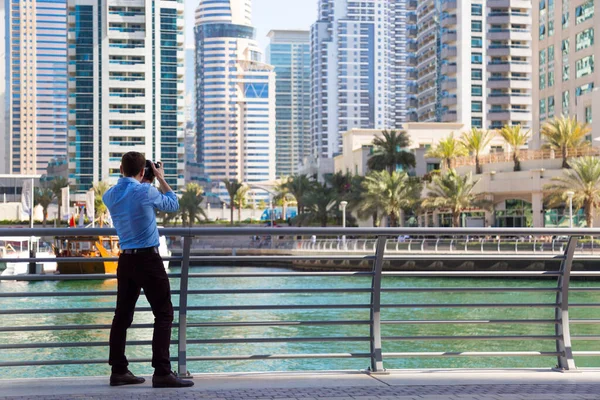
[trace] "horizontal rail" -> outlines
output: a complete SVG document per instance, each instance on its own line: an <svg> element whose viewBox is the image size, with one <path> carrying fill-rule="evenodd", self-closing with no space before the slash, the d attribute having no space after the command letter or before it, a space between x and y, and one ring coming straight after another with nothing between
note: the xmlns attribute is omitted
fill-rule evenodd
<svg viewBox="0 0 600 400"><path fill-rule="evenodd" d="M398 341L427 341L450 340L458 340L462 341L477 340L550 340L555 340L559 337L556 335L503 335L459 336L433 335L435 336L383 336L381 340Z"/></svg>
<svg viewBox="0 0 600 400"><path fill-rule="evenodd" d="M562 354L559 352L549 352L527 351L520 351L504 352L498 351L500 352L395 352L383 353L384 357L393 358L426 357L508 357L531 356L551 356L555 357Z"/></svg>
<svg viewBox="0 0 600 400"><path fill-rule="evenodd" d="M426 325L449 324L553 324L557 322L555 319L507 319L503 320L382 320L381 325Z"/></svg>

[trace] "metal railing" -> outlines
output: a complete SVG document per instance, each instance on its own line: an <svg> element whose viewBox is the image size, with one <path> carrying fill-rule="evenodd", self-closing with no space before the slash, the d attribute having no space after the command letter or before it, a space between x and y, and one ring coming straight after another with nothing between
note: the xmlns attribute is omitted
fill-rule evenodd
<svg viewBox="0 0 600 400"><path fill-rule="evenodd" d="M600 308L600 303L568 303L571 292L599 292L600 287L570 287L571 277L600 277L600 271L572 271L573 260L596 259L590 254L575 254L579 238L600 235L600 229L511 229L385 228L375 229L349 228L171 228L160 230L165 236L182 238L182 256L167 259L181 263L180 273L169 273L170 278L179 278L179 288L171 292L179 298L174 307L179 318L174 324L178 337L171 342L179 347L173 361L177 363L179 375L188 375L188 363L202 361L324 359L360 358L369 360L369 370L375 373L384 371L384 361L396 358L493 357L552 357L557 359L556 368L563 371L576 369L575 356L600 356L600 351L573 351L572 341L599 341L599 335L572 335L572 324L600 324L600 319L569 319L569 308ZM398 243L396 238L417 235L427 237L508 236L513 237L568 236L568 241L561 248L562 253L540 252L525 254L501 255L505 262L522 260L560 262L560 269L539 271L523 270L420 271L384 270L384 264L421 258L431 260L452 258L447 254L402 254L391 251ZM284 237L338 236L370 244L362 247L368 254L343 253L323 255L192 255L193 238L234 236L245 237L266 235ZM357 271L349 267L327 272L316 271L234 272L199 273L191 271L190 262L236 262L298 261L314 259L371 263L368 271ZM349 350L345 352L199 355L189 351L189 345L231 344L314 343L368 343L368 351L358 352ZM224 328L287 327L291 326L316 327L331 326L345 327L354 326L368 327L369 335L277 337L232 337L188 338L189 329L215 327ZM8 317L47 314L114 313L114 306L69 308L64 306L40 308L33 305L28 308L0 306L0 333L22 334L26 332L108 330L110 324L42 324L12 325L1 322ZM369 287L316 288L312 287L286 288L271 287L259 288L194 289L190 287L193 280L263 278L266 286L270 279L282 277L322 279L326 277L369 278ZM554 327L554 335L525 333L520 334L450 335L382 335L382 328L393 326L435 326L460 324L517 326L546 324ZM351 294L369 295L369 301L358 303L346 300L341 303L282 304L276 301L268 304L192 305L189 300L192 296L211 295L268 294L275 296L294 293L309 294L315 299L327 293L342 297ZM436 309L434 308L479 310L496 309L554 309L554 318L530 318L382 319L391 310ZM483 294L506 293L522 294L526 292L556 294L555 300L550 302L451 302L429 303L405 301L397 303L385 303L381 297L386 294L442 293L446 294L477 293ZM25 299L116 296L116 291L39 291L23 292L2 289L12 281L37 281L98 280L115 279L114 275L51 275L0 276L0 299L17 299L21 305ZM383 286L387 279L411 277L442 278L552 278L557 280L555 285L518 287L441 287ZM442 349L445 342L456 341L518 341L522 343L554 343L556 351L532 350L531 345L519 350L497 351L421 351L417 347L412 351L384 351L385 347L398 342L434 342ZM276 311L298 311L305 310L369 310L369 319L249 320L243 317L244 312ZM114 229L0 229L0 238L14 235L52 237L87 235L112 235ZM25 335L23 340L8 344L0 342L0 354L11 350L86 347L108 347L107 341L64 342L33 342ZM106 363L106 359L50 359L46 360L4 359L0 355L0 367L99 364ZM239 320L190 321L189 315L209 311L235 311ZM86 258L20 258L0 260L4 262L81 261ZM455 254L456 259L476 261L490 259L490 254ZM128 341L128 346L148 346L152 343L147 340ZM136 323L131 329L148 329L153 325ZM149 362L150 358L136 358L130 362ZM136 312L149 312L149 307L137 307ZM308 239L299 241L306 245Z"/></svg>

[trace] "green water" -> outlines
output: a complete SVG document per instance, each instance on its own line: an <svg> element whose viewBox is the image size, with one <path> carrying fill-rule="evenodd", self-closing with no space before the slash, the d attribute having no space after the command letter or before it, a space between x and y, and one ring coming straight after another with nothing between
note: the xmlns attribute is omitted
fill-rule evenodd
<svg viewBox="0 0 600 400"><path fill-rule="evenodd" d="M189 328L187 339L285 337L330 337L369 336L369 327L360 325L329 326L214 327ZM369 351L369 342L254 343L195 345L188 345L189 356L211 356L294 353L365 353ZM383 308L382 320L412 320L553 319L554 308L417 308L413 309ZM278 278L204 278L190 280L190 289L341 288L370 288L370 277L282 277ZM369 309L340 309L330 310L193 311L189 313L188 322L207 322L341 320L369 320ZM369 293L328 293L324 294L272 294L190 295L189 305L201 306L297 304L369 304ZM383 352L530 351L555 351L553 340L487 340L383 341ZM187 366L192 373L217 372L352 369L363 369L369 366L369 359L299 359L289 360L224 361L192 362ZM404 325L383 325L383 336L482 335L554 335L553 324L484 324ZM382 304L507 303L553 303L554 293L505 293L382 293ZM385 368L533 367L549 368L557 364L554 357L480 358L453 357L449 358L424 358L384 359ZM401 278L389 277L384 279L383 287L550 287L555 285L555 280L528 280L429 278ZM92 297L0 298L0 309L114 307L115 296ZM85 331L52 331L0 333L0 343L108 342L108 329ZM96 313L5 315L0 317L0 326L84 324L111 324L111 313ZM108 355L107 347L64 348L4 350L0 353L0 361L71 359L83 358L106 359ZM1 292L54 291L85 291L116 290L116 281L32 282L2 282L0 287ZM91 375L107 375L110 367L102 365L80 365L0 368L3 378ZM286 271L281 269L197 267L192 272L215 272ZM600 319L600 309L579 307L571 309L571 319ZM570 302L575 303L600 303L600 292L572 292ZM150 346L129 346L126 354L131 358L150 358ZM572 335L598 335L598 325L573 325ZM131 329L127 340L151 340L152 329ZM574 341L574 350L600 350L600 345L594 341ZM600 366L600 357L580 357L575 360L579 367ZM138 312L133 323L153 323L151 312ZM148 363L131 365L133 372L149 374L153 371ZM600 282L572 282L572 287L599 287ZM179 287L179 279L170 279L173 290ZM138 306L148 307L145 298L141 297ZM178 297L173 295L173 304L178 304ZM172 346L171 355L176 354L176 346Z"/></svg>

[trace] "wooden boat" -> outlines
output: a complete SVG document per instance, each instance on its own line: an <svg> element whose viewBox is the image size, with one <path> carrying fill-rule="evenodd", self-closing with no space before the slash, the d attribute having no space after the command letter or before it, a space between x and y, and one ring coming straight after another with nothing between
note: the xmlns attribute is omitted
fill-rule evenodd
<svg viewBox="0 0 600 400"><path fill-rule="evenodd" d="M80 257L89 258L89 261L66 262L62 261L57 261L57 272L61 274L116 274L117 266L117 261L103 261L102 258L109 258L118 257L120 252L119 245L119 240L117 236L76 236L71 237L65 237L55 238L55 253L57 257Z"/></svg>

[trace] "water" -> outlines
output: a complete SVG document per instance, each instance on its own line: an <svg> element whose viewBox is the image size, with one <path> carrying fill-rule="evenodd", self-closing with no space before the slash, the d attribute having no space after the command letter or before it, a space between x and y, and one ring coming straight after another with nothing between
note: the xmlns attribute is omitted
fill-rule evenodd
<svg viewBox="0 0 600 400"><path fill-rule="evenodd" d="M329 342L200 344L188 345L188 356L210 356L295 353L369 353L369 342L344 342L335 340ZM286 337L328 337L369 336L369 326L347 325L304 326L294 325L263 327L214 327L192 328L188 329L188 339ZM553 319L554 308L485 308L473 309L451 308L383 308L381 320L412 320ZM190 280L190 289L341 288L370 288L370 277L282 277L278 278L204 278ZM189 313L188 322L369 320L369 309L340 309L330 310L193 311ZM383 340L383 352L528 351L556 351L553 340L475 340L421 340L401 341ZM188 367L192 373L214 372L267 371L347 369L363 369L368 367L369 359L298 359L292 360L220 361L189 362ZM196 306L295 304L369 304L369 293L283 294L196 295L190 296L189 305ZM553 324L469 324L413 325L383 325L383 336L488 335L554 335ZM553 303L555 293L382 293L383 304L470 303ZM553 367L557 360L552 357L497 357L475 358L454 357L450 358L422 358L384 359L385 368L434 368ZM401 278L389 277L384 279L383 287L553 287L556 280L420 278ZM0 318L0 326L110 324L113 315L109 313L85 313L59 314L7 315ZM109 330L53 331L0 333L0 343L107 342ZM114 307L115 296L61 298L0 298L0 309ZM92 347L4 350L0 355L0 361L20 360L75 359L79 358L104 359L108 358L108 347ZM92 375L107 375L110 368L105 364L0 368L3 378ZM0 282L0 291L26 292L31 291L85 291L116 290L116 280L104 281L26 282ZM286 270L230 267L196 267L191 272L273 272ZM571 303L600 303L600 292L572 292ZM598 319L600 310L579 307L571 310L571 319ZM128 358L150 358L150 346L128 346L127 351ZM128 340L151 340L152 329L130 329ZM598 333L597 325L580 325L572 326L572 335L592 335ZM600 349L596 341L574 341L574 351ZM575 360L579 367L600 366L600 357L581 357ZM153 318L150 312L137 312L133 323L153 323ZM131 366L136 373L153 373L148 362ZM599 287L600 282L572 282L572 287ZM179 279L170 279L173 290L179 288ZM141 296L138 306L147 307L146 299ZM173 295L173 304L178 304L178 296ZM171 354L176 355L176 346L172 346Z"/></svg>

